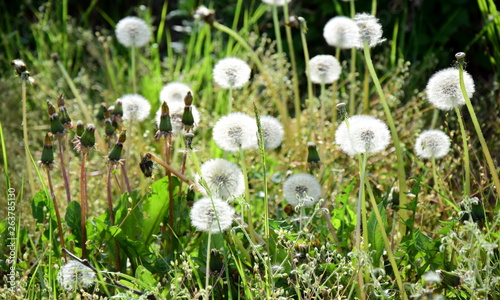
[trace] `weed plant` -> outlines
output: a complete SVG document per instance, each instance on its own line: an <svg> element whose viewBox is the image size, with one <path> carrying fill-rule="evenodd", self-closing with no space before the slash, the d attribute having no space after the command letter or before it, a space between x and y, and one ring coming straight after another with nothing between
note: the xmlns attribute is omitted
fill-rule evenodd
<svg viewBox="0 0 500 300"><path fill-rule="evenodd" d="M4 299L500 299L500 185L498 181L500 144L498 66L500 19L493 1L479 1L474 7L484 24L468 29L473 39L462 49L431 46L429 53L415 46L417 39L425 37L406 3L391 22L381 19L392 10L384 8L385 2L355 3L307 1L215 1L204 3L180 0L175 9L168 3L111 9L95 0L87 7L64 2L22 3L15 14L4 2L2 15L0 133L2 164L0 226L0 296ZM360 38L338 46L338 40L353 38L347 30L346 36L318 38L329 18L344 16ZM462 8L454 8L438 35L444 36L463 14ZM428 85L432 75L445 67L452 76ZM478 59L474 52L483 42L490 46ZM449 10L449 4L435 4ZM438 64L444 58L449 65Z"/></svg>

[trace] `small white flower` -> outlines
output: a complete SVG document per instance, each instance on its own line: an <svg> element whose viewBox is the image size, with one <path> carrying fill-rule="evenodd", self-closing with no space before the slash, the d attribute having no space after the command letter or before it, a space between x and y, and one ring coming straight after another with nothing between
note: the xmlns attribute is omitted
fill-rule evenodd
<svg viewBox="0 0 500 300"><path fill-rule="evenodd" d="M137 94L126 94L117 100L122 102L123 110L123 116L122 116L124 120L135 121L142 121L148 117L150 112L151 106L148 100L142 96Z"/></svg>
<svg viewBox="0 0 500 300"><path fill-rule="evenodd" d="M459 79L459 70L455 68L448 68L439 71L432 75L428 82L426 89L427 96L429 101L440 110L446 110L444 111L452 110L465 104L465 100L461 91ZM475 90L474 82L472 76L464 70L463 73L465 89L469 98L472 97Z"/></svg>
<svg viewBox="0 0 500 300"><path fill-rule="evenodd" d="M306 207L310 207L316 204L319 199L321 195L321 187L317 179L313 176L309 174L302 173L292 175L284 182L283 186L283 190L286 200L290 205L295 206L301 204Z"/></svg>
<svg viewBox="0 0 500 300"><path fill-rule="evenodd" d="M190 87L185 84L178 82L172 82L165 85L160 92L160 101L169 103L174 101L183 102L186 95L189 91L191 91Z"/></svg>
<svg viewBox="0 0 500 300"><path fill-rule="evenodd" d="M240 147L244 149L254 148L257 143L257 127L254 119L246 114L239 112L237 112L221 117L213 127L213 139L220 148L226 151L234 152L239 151Z"/></svg>
<svg viewBox="0 0 500 300"><path fill-rule="evenodd" d="M243 174L239 167L234 163L220 158L215 158L207 161L200 166L201 176L198 181L201 183L201 179L204 179L209 189L214 197L219 198L226 201L231 200L242 195L245 190L244 179Z"/></svg>
<svg viewBox="0 0 500 300"><path fill-rule="evenodd" d="M416 140L415 145L415 149L416 153L419 157L426 158L441 158L445 156L450 150L450 138L443 131L439 130L428 130L421 133L419 137Z"/></svg>
<svg viewBox="0 0 500 300"><path fill-rule="evenodd" d="M270 5L279 6L283 6L291 2L291 0L262 0L263 3Z"/></svg>
<svg viewBox="0 0 500 300"><path fill-rule="evenodd" d="M119 42L126 47L141 47L145 45L149 42L151 35L151 31L145 21L137 17L126 17L118 22L115 30L116 36Z"/></svg>
<svg viewBox="0 0 500 300"><path fill-rule="evenodd" d="M215 66L213 70L213 77L215 82L220 86L227 89L229 88L233 88L237 89L243 87L244 84L248 82L251 74L251 70L247 63L241 59L235 58L226 58L219 61Z"/></svg>
<svg viewBox="0 0 500 300"><path fill-rule="evenodd" d="M169 115L171 119L172 129L173 134L178 135L183 133L184 126L182 123L182 116L184 111L185 105L183 101L173 101L171 102L167 102L169 109ZM200 121L200 113L194 105L191 105L192 114L195 122L191 131L192 133L196 128ZM156 114L156 122L159 126L161 119L161 106Z"/></svg>
<svg viewBox="0 0 500 300"><path fill-rule="evenodd" d="M264 143L264 148L268 150L274 149L280 146L282 142L283 138L284 132L283 126L279 120L271 116L261 116L260 119L261 126Z"/></svg>
<svg viewBox="0 0 500 300"><path fill-rule="evenodd" d="M349 128L346 124L346 122L342 122L335 134L335 141L345 153L351 156L364 153L375 154L385 149L388 145L390 141L390 133L385 123L378 119L370 116L362 115L356 115L348 118Z"/></svg>
<svg viewBox="0 0 500 300"><path fill-rule="evenodd" d="M355 47L358 43L360 36L359 29L356 23L350 18L343 16L338 16L329 20L326 24L323 31L323 35L327 43L331 46L337 47L341 49L349 49Z"/></svg>
<svg viewBox="0 0 500 300"><path fill-rule="evenodd" d="M365 42L368 43L369 47L373 47L385 41L385 39L381 37L383 33L381 24L380 24L378 19L372 15L367 13L359 13L355 15L354 20L358 26L359 30L360 36L359 42L357 46L359 48L363 48Z"/></svg>
<svg viewBox="0 0 500 300"><path fill-rule="evenodd" d="M341 67L339 62L334 56L330 55L317 55L310 59L309 63L310 71L310 78L313 83L322 84L328 84L332 83L336 80L338 80L341 72Z"/></svg>
<svg viewBox="0 0 500 300"><path fill-rule="evenodd" d="M441 276L437 273L433 271L426 272L423 276L424 281L428 283L438 283L442 281L442 280Z"/></svg>
<svg viewBox="0 0 500 300"><path fill-rule="evenodd" d="M57 278L59 283L65 290L69 291L73 291L79 288L86 288L94 284L95 277L95 273L93 270L77 261L71 260L60 268Z"/></svg>
<svg viewBox="0 0 500 300"><path fill-rule="evenodd" d="M216 198L211 199L209 198L202 198L194 203L190 213L191 223L198 231L217 233L224 231L231 227L235 211L228 203Z"/></svg>

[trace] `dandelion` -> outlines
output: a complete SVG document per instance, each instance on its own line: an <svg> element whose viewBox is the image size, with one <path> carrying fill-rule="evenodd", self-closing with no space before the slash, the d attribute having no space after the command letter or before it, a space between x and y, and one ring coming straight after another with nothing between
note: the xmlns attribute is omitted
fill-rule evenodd
<svg viewBox="0 0 500 300"><path fill-rule="evenodd" d="M172 129L172 133L176 135L182 134L184 129L184 125L182 122L182 117L184 112L185 104L183 101L178 101L168 103L169 112ZM190 130L193 131L195 130L200 121L200 113L194 105L190 106L194 121L194 123ZM161 108L157 112L156 117L156 121L159 126L161 119L161 115L162 113Z"/></svg>
<svg viewBox="0 0 500 300"><path fill-rule="evenodd" d="M245 191L244 179L243 174L239 167L234 163L220 158L216 158L203 163L200 169L201 171L201 179L205 180L208 188L214 197L226 200L241 196Z"/></svg>
<svg viewBox="0 0 500 300"><path fill-rule="evenodd" d="M236 112L222 117L217 122L213 128L213 139L220 148L226 151L237 152L240 148L245 149L254 148L257 143L256 138L257 127L254 119L246 114L240 112Z"/></svg>
<svg viewBox="0 0 500 300"><path fill-rule="evenodd" d="M354 20L357 25L359 29L359 40L357 44L357 48L363 48L365 43L370 47L373 47L385 41L387 39L382 38L383 30L382 32L382 27L377 18L370 14L366 13L359 13L355 15Z"/></svg>
<svg viewBox="0 0 500 300"><path fill-rule="evenodd" d="M69 291L73 291L80 287L85 288L89 287L94 284L95 277L95 273L92 269L74 260L71 260L60 268L57 278L59 283L65 290Z"/></svg>
<svg viewBox="0 0 500 300"><path fill-rule="evenodd" d="M332 83L339 78L341 70L340 64L334 56L330 55L317 55L310 59L309 63L310 69L310 78L313 83L321 84L325 84Z"/></svg>
<svg viewBox="0 0 500 300"><path fill-rule="evenodd" d="M191 224L199 231L214 233L218 233L230 228L232 223L235 212L233 208L228 203L216 198L211 199L209 198L203 198L194 203L190 214Z"/></svg>
<svg viewBox="0 0 500 300"><path fill-rule="evenodd" d="M222 87L228 89L237 89L243 87L244 84L248 82L251 74L251 70L248 64L244 61L240 59L236 58L226 58L219 61L215 66L213 70L213 77L215 82Z"/></svg>
<svg viewBox="0 0 500 300"><path fill-rule="evenodd" d="M329 20L326 24L323 31L323 35L327 43L332 46L342 49L349 49L357 46L360 36L359 29L355 21L350 18L343 16L338 16Z"/></svg>
<svg viewBox="0 0 500 300"><path fill-rule="evenodd" d="M283 126L279 120L271 116L261 116L260 119L261 126L263 137L264 145L265 149L270 150L274 149L280 146L282 142L283 138L284 132Z"/></svg>
<svg viewBox="0 0 500 300"><path fill-rule="evenodd" d="M442 281L442 280L441 276L437 273L433 271L426 272L423 276L424 281L428 283L438 283Z"/></svg>
<svg viewBox="0 0 500 300"><path fill-rule="evenodd" d="M119 42L126 47L141 47L145 45L149 42L151 35L151 31L145 21L137 17L126 17L119 21L116 26L115 30L116 36Z"/></svg>
<svg viewBox="0 0 500 300"><path fill-rule="evenodd" d="M160 92L160 101L163 102L167 102L167 104L169 104L174 101L180 102L184 101L184 98L187 93L191 91L191 88L185 84L178 82L172 82L165 85Z"/></svg>
<svg viewBox="0 0 500 300"><path fill-rule="evenodd" d="M290 205L295 206L301 204L306 207L311 207L318 201L321 194L321 187L317 179L313 176L309 174L302 173L292 175L284 182L283 186L283 190L286 200Z"/></svg>
<svg viewBox="0 0 500 300"><path fill-rule="evenodd" d="M262 2L269 5L278 6L283 6L291 2L291 0L262 0Z"/></svg>
<svg viewBox="0 0 500 300"><path fill-rule="evenodd" d="M385 123L374 117L363 115L356 115L349 118L339 126L335 134L335 141L345 153L351 156L364 153L374 154L383 150L388 146L390 139L390 133Z"/></svg>
<svg viewBox="0 0 500 300"><path fill-rule="evenodd" d="M429 102L430 102L439 109L447 111L452 110L465 104L465 100L461 91L459 79L459 70L455 68L447 68L437 72L430 78L426 87L426 91ZM475 91L474 82L472 76L465 71L463 71L464 83L467 94L470 99Z"/></svg>
<svg viewBox="0 0 500 300"><path fill-rule="evenodd" d="M122 103L123 109L123 119L130 121L142 121L148 117L150 112L151 106L148 100L142 96L137 94L127 94L118 99Z"/></svg>
<svg viewBox="0 0 500 300"><path fill-rule="evenodd" d="M450 150L450 139L443 131L439 130L428 130L421 133L419 137L416 140L415 145L415 149L416 153L419 157L426 158L441 158L445 156Z"/></svg>

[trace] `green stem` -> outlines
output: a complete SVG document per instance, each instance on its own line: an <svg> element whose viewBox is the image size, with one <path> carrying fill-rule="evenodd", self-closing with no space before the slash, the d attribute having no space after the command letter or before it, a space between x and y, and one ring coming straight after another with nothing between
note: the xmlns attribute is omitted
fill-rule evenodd
<svg viewBox="0 0 500 300"><path fill-rule="evenodd" d="M325 104L324 97L325 99L326 89L325 84L323 81L321 84L321 91L319 99L320 109L320 124L324 124L325 120L326 122L325 113L325 107L324 109Z"/></svg>
<svg viewBox="0 0 500 300"><path fill-rule="evenodd" d="M135 46L132 46L131 49L131 69L132 77L133 89L133 93L136 94L137 92L136 80L136 76L135 67L136 69L135 62Z"/></svg>
<svg viewBox="0 0 500 300"><path fill-rule="evenodd" d="M332 124L336 124L337 120L337 110L336 108L338 84L338 80L334 81L332 89ZM340 62L340 48L337 47L335 51L335 55L336 59Z"/></svg>
<svg viewBox="0 0 500 300"><path fill-rule="evenodd" d="M243 149L241 147L239 148L240 162L244 179L245 189L245 202L243 206L242 204L242 217L244 217L246 212L248 229L250 236L254 242L256 241L254 228L252 216L252 206L250 202L250 196L248 178L248 174L247 170L246 161Z"/></svg>
<svg viewBox="0 0 500 300"><path fill-rule="evenodd" d="M398 178L399 184L400 216L402 221L399 225L401 235L405 235L406 230L407 210L406 206L407 200L407 186L404 165L405 165L401 143L399 139L392 115L376 73L371 58L368 43L364 41L364 55L367 66L379 96L381 102L386 116L394 143L397 160Z"/></svg>
<svg viewBox="0 0 500 300"><path fill-rule="evenodd" d="M206 262L206 272L205 277L206 275L205 282L205 292L204 299L207 300L209 299L210 293L209 285L210 271L210 264L211 248L210 250L211 244L211 231L208 231L207 251L206 253L207 257Z"/></svg>
<svg viewBox="0 0 500 300"><path fill-rule="evenodd" d="M61 170L63 177L67 199L68 205L71 201L71 197L70 186L68 175L68 173L65 167L65 163L63 151L62 146L62 141L60 138L58 141L59 158L60 157Z"/></svg>
<svg viewBox="0 0 500 300"><path fill-rule="evenodd" d="M444 208L443 203L441 199L440 186L437 176L436 158L434 157L431 158L432 168L434 185L434 189L436 193L436 197L438 197L438 201L442 214L444 214Z"/></svg>
<svg viewBox="0 0 500 300"><path fill-rule="evenodd" d="M310 118L313 118L314 114L313 95L312 80L311 82L310 67L309 62L310 58L309 54L308 47L305 35L305 21L301 22L300 23L300 31L302 44L303 48L306 71L307 77L306 75L307 81L308 98L307 105L309 106L310 112Z"/></svg>
<svg viewBox="0 0 500 300"><path fill-rule="evenodd" d="M86 171L85 166L86 158L86 154L82 153L81 167L80 180L80 185L81 207L81 240L82 258L85 259L87 258L86 242L87 238L86 225L87 201L86 188Z"/></svg>
<svg viewBox="0 0 500 300"><path fill-rule="evenodd" d="M59 237L60 243L61 248L65 248L64 238L62 228L60 215L58 205L55 196L52 182L50 172L50 168L46 167L47 172L48 184L49 186L51 197L53 203L56 216ZM66 260L66 255L63 251L62 255L65 260Z"/></svg>
<svg viewBox="0 0 500 300"><path fill-rule="evenodd" d="M27 117L27 105L26 103L27 99L27 95L26 80L22 80L21 86L22 90L22 99L23 121L23 134L25 153L27 166L26 170L28 174L29 181L31 193L32 197L36 194L36 190L34 181L34 177L31 171L32 169L30 161L28 158L30 157L29 144L28 134Z"/></svg>
<svg viewBox="0 0 500 300"><path fill-rule="evenodd" d="M469 197L470 195L470 186L471 184L470 173L471 175L470 168L469 152L468 148L467 135L461 113L458 107L455 107L455 110L459 124L462 137L463 149L463 156L465 173L465 177L464 190L463 189L464 196Z"/></svg>
<svg viewBox="0 0 500 300"><path fill-rule="evenodd" d="M461 90L465 100L467 108L471 117L474 127L479 139L483 153L487 162L496 190L497 196L495 206L498 202L498 199L500 199L500 181L497 169L496 169L483 134L469 97L466 91L464 83L463 74L463 65L459 63L459 72L460 84Z"/></svg>

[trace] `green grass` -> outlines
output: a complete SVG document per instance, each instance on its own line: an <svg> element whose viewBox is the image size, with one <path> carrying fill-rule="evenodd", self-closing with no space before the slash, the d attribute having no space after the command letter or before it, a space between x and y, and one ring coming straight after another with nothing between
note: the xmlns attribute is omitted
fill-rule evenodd
<svg viewBox="0 0 500 300"><path fill-rule="evenodd" d="M499 254L500 230L499 201L490 171L500 152L499 95L498 76L498 18L493 1L477 1L471 9L486 20L483 27L469 29L471 38L461 50L442 46L458 39L453 25L472 24L461 7L439 6L448 13L436 36L427 40L421 14L412 15L406 6L384 25L384 35L389 41L372 49L373 68L381 83L373 86L361 51L355 51L354 65L350 49L340 53L343 70L338 84L308 89L301 33L296 29L279 29L288 42L277 45L272 9L260 1L206 2L217 11L214 26L192 18L196 1L180 1L177 8L167 5L123 8L119 2L115 10L96 0L83 7L67 1L42 4L20 3L18 12L2 3L0 61L2 65L0 141L3 174L0 181L0 190L16 189L15 226L10 229L6 191L2 197L0 215L0 295L6 299L82 299L117 296L156 299L399 299L405 298L430 299L429 292L451 299L500 299L500 258ZM55 101L62 92L73 123L80 120L97 125L98 149L87 156L89 210L86 223L88 263L98 270L94 285L77 291L65 291L56 280L60 269L65 262L59 240L55 213L43 167L34 167L35 193L30 192L26 165L34 162L24 154L20 81L9 65L16 57L24 60L36 83L27 87L26 112L30 152L35 162L40 158L45 133L51 129L44 100ZM144 153L150 152L164 159L164 140L155 141L154 115L160 107L159 92L164 84L177 80L191 86L194 102L202 116L186 159L185 177L195 181L201 164L211 158L223 158L240 164L244 158L247 172L250 214L238 217L228 231L209 235L195 230L190 221L190 206L203 195L175 177L170 184L163 168L155 164L152 178L145 178L138 166ZM112 195L116 225L111 224L106 197L107 150L105 146L104 123L95 118L101 102L111 107L117 98L132 92L130 50L117 43L113 28L121 18L133 14L154 25L151 43L135 50L137 89L152 105L151 117L137 124L124 149L132 149L126 167L133 193L125 193L121 168L112 168ZM472 121L464 108L464 130L468 137L471 199L463 198L465 185L460 125L454 112L437 112L435 126L450 135L453 148L447 156L434 162L417 158L412 148L419 132L430 128L435 110L426 100L424 88L433 72L454 61L455 52L479 49L483 42L490 46L487 51L467 56L467 68L476 80L476 92L470 105L480 121ZM234 153L222 151L212 139L212 127L225 111L228 92L214 83L211 70L218 60L230 56L241 58L252 67L252 78L243 89L233 89L233 112L240 111L252 116L274 115L284 123L285 139L277 150L257 149ZM395 152L393 142L384 152L366 157L361 163L343 153L335 143L334 133L339 124L331 121L336 106L328 98L344 103L353 97L355 115L363 112L387 122L392 117L402 147ZM69 252L81 258L80 153L65 148L73 201L68 205L60 165L50 172L61 214L65 245ZM290 174L310 171L307 164L307 142L316 142L322 167L311 172L321 183L323 200L317 206L296 211L285 202L281 185ZM309 30L303 37L311 55L336 53L321 37L323 24L337 13L349 14L349 3L326 4L315 1L319 21L314 23L312 7L305 3L292 4L288 12L304 16ZM360 187L367 198L363 248L355 245L356 205ZM186 147L183 136L174 136L170 165L180 172ZM8 282L10 233L16 236L16 290L11 290ZM425 282L426 272L441 270L442 282ZM406 202L400 206L398 186L406 187ZM240 199L231 203L239 214L247 201ZM294 45L297 71L290 60L289 45ZM174 221L168 220L170 200L174 202ZM371 11L369 4L356 3L356 10ZM178 33L171 24L178 21L185 31ZM311 107L321 95L324 108ZM60 66L51 59L51 53L59 54ZM376 3L381 16L387 5ZM358 73L351 83L350 66ZM299 110L295 104L296 95L302 102ZM283 19L283 9L277 8L278 17ZM71 140L75 135L74 129L67 131ZM493 158L485 157L487 147Z"/></svg>

